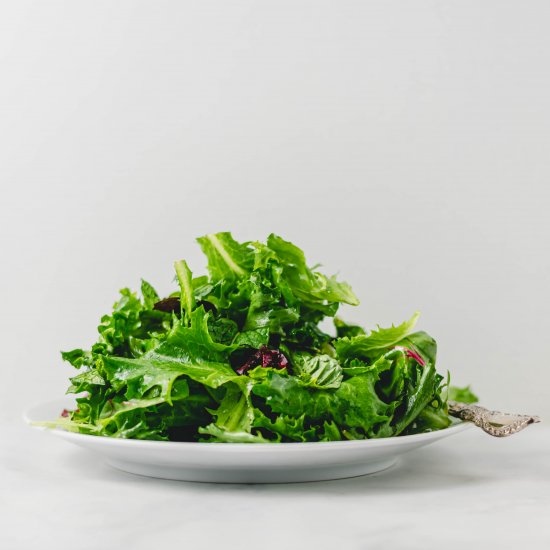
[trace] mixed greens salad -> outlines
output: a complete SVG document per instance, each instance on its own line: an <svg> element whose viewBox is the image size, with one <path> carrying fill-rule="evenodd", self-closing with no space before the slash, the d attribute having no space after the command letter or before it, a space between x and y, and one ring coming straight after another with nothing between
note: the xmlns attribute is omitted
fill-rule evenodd
<svg viewBox="0 0 550 550"><path fill-rule="evenodd" d="M425 332L414 332L418 313L400 325L368 331L335 317L340 304L358 305L359 301L349 285L308 266L302 250L272 233L265 242L236 242L229 232L201 236L198 241L208 261L208 276L194 276L184 260L174 263L179 290L162 300L150 284L142 280L140 296L124 288L111 313L102 317L98 330L99 338L89 351L78 349L62 353L62 357L82 372L72 378L68 393L78 394L74 410L65 410L55 425L86 434L125 438L184 441L261 443L353 440L396 436L442 429L450 425L446 403L452 392L447 378L436 372L436 341ZM320 321L333 317L334 327L332 335L320 328ZM467 389L459 390L462 400L476 399Z"/></svg>

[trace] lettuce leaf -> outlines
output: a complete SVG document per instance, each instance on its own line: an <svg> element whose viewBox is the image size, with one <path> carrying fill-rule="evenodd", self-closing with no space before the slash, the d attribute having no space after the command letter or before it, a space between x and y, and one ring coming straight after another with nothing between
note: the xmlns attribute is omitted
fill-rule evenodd
<svg viewBox="0 0 550 550"><path fill-rule="evenodd" d="M324 331L321 324L327 318L335 316L341 304L356 305L360 303L349 285L310 266L301 248L272 233L265 242L237 242L228 231L201 237L197 240L208 261L208 275L194 276L185 259L174 262L178 289L161 299L152 285L142 279L140 296L125 287L110 313L101 317L97 340L89 349L76 348L61 355L80 372L71 378L68 393L77 394L75 408L51 424L88 434L112 437L184 441L263 443L326 441L386 437L445 428L450 423L446 406L447 397L464 401L475 399L469 388L444 390L447 385L436 371L437 346L434 339L425 332L413 332L419 314L400 325L369 331L335 317L336 336Z"/></svg>
<svg viewBox="0 0 550 550"><path fill-rule="evenodd" d="M470 386L467 386L462 388L450 386L448 390L448 400L455 401L463 403L474 403L478 402L478 397L471 391Z"/></svg>
<svg viewBox="0 0 550 550"><path fill-rule="evenodd" d="M351 337L345 337L337 339L334 345L337 354L340 359L344 361L356 358L372 358L380 355L380 351L395 345L411 333L419 317L419 313L417 311L410 319L397 326L392 326L388 328L378 328L365 335L361 334Z"/></svg>
<svg viewBox="0 0 550 550"><path fill-rule="evenodd" d="M299 380L302 385L320 389L325 388L338 388L341 384L343 377L343 373L342 368L334 358L325 354L313 356L305 354L294 356L296 374Z"/></svg>
<svg viewBox="0 0 550 550"><path fill-rule="evenodd" d="M208 267L212 281L217 281L225 279L231 280L243 277L251 270L254 259L254 253L248 243L239 243L233 239L232 235L228 231L216 234L209 234L203 237L197 239L202 249L208 260Z"/></svg>

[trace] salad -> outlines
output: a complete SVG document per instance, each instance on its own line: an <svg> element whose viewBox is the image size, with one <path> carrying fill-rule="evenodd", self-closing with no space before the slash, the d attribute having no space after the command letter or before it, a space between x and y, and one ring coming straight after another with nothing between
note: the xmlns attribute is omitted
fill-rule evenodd
<svg viewBox="0 0 550 550"><path fill-rule="evenodd" d="M446 400L458 394L463 402L476 400L468 389L449 389L449 379L436 372L436 341L425 332L415 330L418 313L399 325L367 331L336 316L340 304L359 305L359 301L348 284L324 275L315 267L309 267L302 249L272 233L265 242L237 242L228 231L197 238L208 263L208 275L194 276L184 259L174 263L179 290L162 299L148 282L142 281L140 295L124 288L111 313L101 317L98 340L89 350L75 349L61 355L80 372L71 378L68 393L77 394L74 410L64 410L56 425L80 433L121 438L181 441L261 443L334 441L389 437L443 429L451 424ZM320 322L332 317L334 327L330 334L320 327Z"/></svg>

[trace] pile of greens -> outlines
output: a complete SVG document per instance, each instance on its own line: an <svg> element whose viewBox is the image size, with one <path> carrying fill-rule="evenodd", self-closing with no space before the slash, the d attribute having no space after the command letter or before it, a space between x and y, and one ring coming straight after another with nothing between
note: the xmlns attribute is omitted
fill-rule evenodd
<svg viewBox="0 0 550 550"><path fill-rule="evenodd" d="M301 249L273 234L264 242L236 242L228 232L202 236L198 241L208 261L208 276L194 277L184 260L174 263L180 290L162 300L151 285L142 280L141 297L124 288L110 315L104 315L98 328L99 338L89 351L78 349L62 353L62 357L82 372L71 379L68 393L79 394L75 410L65 410L56 425L82 433L123 438L217 442L285 442L332 441L387 437L442 429L452 423L447 413L448 380L436 372L436 341L424 332L413 332L418 313L401 325L369 331L335 317L340 304L358 305L358 300L349 285L309 267ZM327 317L334 318L334 335L321 330L319 323Z"/></svg>

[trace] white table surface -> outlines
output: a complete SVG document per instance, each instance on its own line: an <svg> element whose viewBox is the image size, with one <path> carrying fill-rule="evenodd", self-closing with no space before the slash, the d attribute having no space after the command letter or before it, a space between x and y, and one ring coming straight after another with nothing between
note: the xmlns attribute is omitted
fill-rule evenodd
<svg viewBox="0 0 550 550"><path fill-rule="evenodd" d="M536 425L513 437L498 440L472 429L405 456L397 467L380 474L338 481L282 485L219 485L166 481L135 476L110 469L91 453L25 425L1 425L3 442L0 448L0 547L4 550L34 549L77 550L149 550L164 548L201 549L368 549L478 549L550 549L550 429L544 425Z"/></svg>

